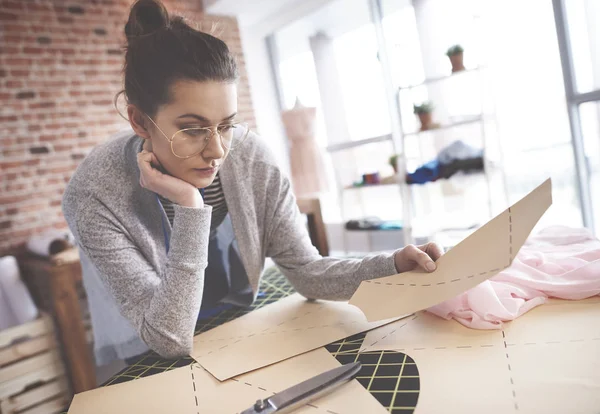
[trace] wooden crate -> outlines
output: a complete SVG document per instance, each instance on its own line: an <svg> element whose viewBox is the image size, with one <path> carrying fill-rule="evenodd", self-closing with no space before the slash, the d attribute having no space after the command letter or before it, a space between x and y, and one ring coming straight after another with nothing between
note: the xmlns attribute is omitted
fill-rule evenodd
<svg viewBox="0 0 600 414"><path fill-rule="evenodd" d="M54 327L51 318L46 314L42 314L39 318L32 322L8 329L0 332L0 414L42 414L59 413L67 404L70 393L65 373L65 369L55 337Z"/></svg>

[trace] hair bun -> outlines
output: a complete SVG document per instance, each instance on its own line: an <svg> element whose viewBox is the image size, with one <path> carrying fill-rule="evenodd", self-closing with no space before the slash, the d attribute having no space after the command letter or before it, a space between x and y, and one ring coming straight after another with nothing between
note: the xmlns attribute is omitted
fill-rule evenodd
<svg viewBox="0 0 600 414"><path fill-rule="evenodd" d="M168 26L169 21L169 17L166 7L158 0L138 0L132 7L124 30L127 37L129 39L150 34Z"/></svg>

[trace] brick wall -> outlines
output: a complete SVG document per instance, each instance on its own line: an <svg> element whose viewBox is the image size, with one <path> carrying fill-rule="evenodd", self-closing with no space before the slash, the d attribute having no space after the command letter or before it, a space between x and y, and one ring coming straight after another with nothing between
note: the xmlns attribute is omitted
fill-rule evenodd
<svg viewBox="0 0 600 414"><path fill-rule="evenodd" d="M123 27L133 0L0 0L0 245L0 255L20 249L29 236L52 227L62 228L67 227L61 211L61 199L65 186L76 167L94 146L108 139L110 135L128 124L117 115L113 106L113 97L122 87L123 46L124 42ZM169 11L184 15L200 23L199 28L208 30L218 22L217 33L237 56L241 74L239 107L241 115L255 128L255 123L236 19L202 15L201 0L163 0Z"/></svg>

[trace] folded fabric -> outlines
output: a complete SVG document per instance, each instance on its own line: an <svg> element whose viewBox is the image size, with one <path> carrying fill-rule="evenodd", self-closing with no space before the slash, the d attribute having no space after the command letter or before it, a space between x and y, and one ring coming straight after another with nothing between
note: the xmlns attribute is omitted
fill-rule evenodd
<svg viewBox="0 0 600 414"><path fill-rule="evenodd" d="M438 155L437 159L442 165L446 165L456 161L472 159L479 158L483 158L483 149L473 147L460 140L457 140L452 143L441 150Z"/></svg>
<svg viewBox="0 0 600 414"><path fill-rule="evenodd" d="M503 321L513 320L533 308L544 303L548 297L573 300L578 300L600 294L600 242L588 229L554 226L545 229L528 239L514 260L512 265L491 279L456 297L429 308L429 312L446 319L453 318L465 326L476 329L501 329Z"/></svg>
<svg viewBox="0 0 600 414"><path fill-rule="evenodd" d="M407 184L423 184L428 182L435 181L439 178L440 170L440 164L438 160L433 160L426 163L422 166L418 168L412 173L407 174Z"/></svg>

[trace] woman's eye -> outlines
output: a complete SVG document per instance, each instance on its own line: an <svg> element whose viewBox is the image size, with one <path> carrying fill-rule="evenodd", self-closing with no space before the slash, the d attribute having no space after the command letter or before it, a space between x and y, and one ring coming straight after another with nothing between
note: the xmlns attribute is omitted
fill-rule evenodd
<svg viewBox="0 0 600 414"><path fill-rule="evenodd" d="M191 128L193 129L188 129L185 131L188 136L196 137L206 135L207 131L203 129Z"/></svg>
<svg viewBox="0 0 600 414"><path fill-rule="evenodd" d="M230 131L233 127L233 125L223 125L219 127L219 130L223 133Z"/></svg>

